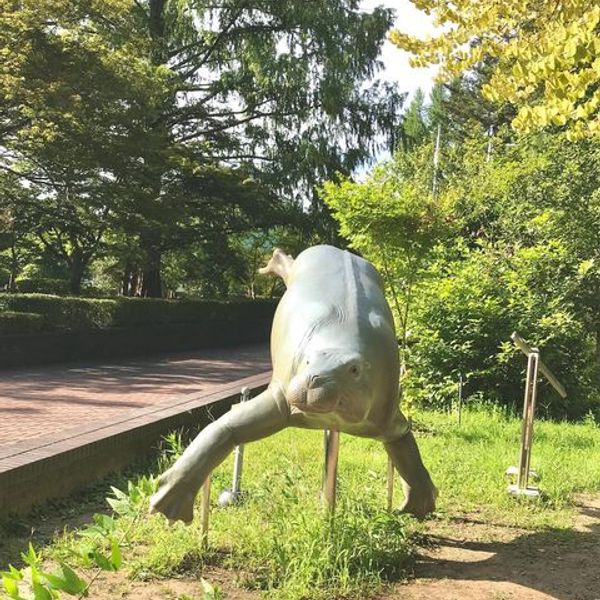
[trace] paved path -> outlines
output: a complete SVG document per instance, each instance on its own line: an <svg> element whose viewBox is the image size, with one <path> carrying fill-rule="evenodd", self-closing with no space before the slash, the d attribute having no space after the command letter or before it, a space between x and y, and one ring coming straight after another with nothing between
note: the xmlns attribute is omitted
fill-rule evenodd
<svg viewBox="0 0 600 600"><path fill-rule="evenodd" d="M65 365L0 372L0 458L9 445L55 433L75 427L88 425L99 419L104 421L176 396L201 392L209 393L225 383L269 370L271 365L267 345L236 348L211 350L172 354L149 359L125 360L115 363Z"/></svg>

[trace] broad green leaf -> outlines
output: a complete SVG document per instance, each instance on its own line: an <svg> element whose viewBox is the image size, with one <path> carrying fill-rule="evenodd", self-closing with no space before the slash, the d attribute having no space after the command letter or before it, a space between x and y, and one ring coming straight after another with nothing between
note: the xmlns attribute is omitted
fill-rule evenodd
<svg viewBox="0 0 600 600"><path fill-rule="evenodd" d="M122 555L120 547L118 542L116 539L112 539L111 544L111 562L115 570L119 569L122 563Z"/></svg>
<svg viewBox="0 0 600 600"><path fill-rule="evenodd" d="M112 562L108 558L98 551L97 550L92 553L92 557L96 565L103 570L108 571L113 571L114 569Z"/></svg>
<svg viewBox="0 0 600 600"><path fill-rule="evenodd" d="M80 594L86 590L88 586L87 582L79 577L68 565L61 563L60 566L63 574L65 585L62 589L66 592L73 595Z"/></svg>
<svg viewBox="0 0 600 600"><path fill-rule="evenodd" d="M34 600L53 600L52 595L47 588L43 585L39 583L34 583L32 584L34 595Z"/></svg>

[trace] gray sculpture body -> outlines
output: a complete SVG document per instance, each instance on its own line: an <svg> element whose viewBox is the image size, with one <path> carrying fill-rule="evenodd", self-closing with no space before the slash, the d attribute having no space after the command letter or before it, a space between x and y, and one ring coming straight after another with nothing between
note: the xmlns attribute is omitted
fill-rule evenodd
<svg viewBox="0 0 600 600"><path fill-rule="evenodd" d="M436 490L422 461L408 423L398 407L399 359L392 315L384 296L381 278L370 262L330 246L315 246L304 251L295 260L276 249L268 266L260 271L281 276L288 287L275 313L271 337L273 377L267 390L228 413L202 430L175 464L160 477L158 491L151 499L151 510L163 513L170 519L191 522L193 515L193 502L199 488L213 469L224 460L236 445L264 438L289 426L316 429L328 429L381 440L403 480L405 499L402 509L421 517L434 509Z"/></svg>

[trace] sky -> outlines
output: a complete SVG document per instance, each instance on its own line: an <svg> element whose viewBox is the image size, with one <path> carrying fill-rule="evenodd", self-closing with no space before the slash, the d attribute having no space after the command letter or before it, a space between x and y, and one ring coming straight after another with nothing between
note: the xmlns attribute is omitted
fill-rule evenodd
<svg viewBox="0 0 600 600"><path fill-rule="evenodd" d="M384 70L378 74L378 78L390 81L397 82L401 92L410 93L404 105L407 106L416 90L421 87L427 97L433 85L433 79L436 73L436 67L422 68L417 69L410 66L408 54L386 40L382 50L382 60L384 64ZM363 0L360 7L366 11L371 11L377 6L382 6L394 9L396 14L395 21L395 28L401 31L415 35L419 37L424 37L435 32L431 18L414 7L410 0ZM355 178L360 181L364 180L377 162L389 159L390 155L388 151L383 151L374 157L373 161L358 168L354 174Z"/></svg>
<svg viewBox="0 0 600 600"><path fill-rule="evenodd" d="M382 59L386 68L380 75L382 79L398 82L400 90L409 92L411 96L418 87L422 88L427 94L432 87L437 67L415 69L410 66L407 53L399 49L387 40L383 46ZM420 11L408 0L363 0L361 6L363 10L370 11L375 7L381 5L395 10L396 14L395 29L422 37L432 34L435 30L430 17Z"/></svg>

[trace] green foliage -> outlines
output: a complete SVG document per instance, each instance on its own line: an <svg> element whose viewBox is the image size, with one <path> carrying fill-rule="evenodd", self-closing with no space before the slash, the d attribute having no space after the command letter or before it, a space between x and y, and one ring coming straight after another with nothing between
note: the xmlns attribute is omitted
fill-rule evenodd
<svg viewBox="0 0 600 600"><path fill-rule="evenodd" d="M111 326L114 321L114 315L116 308L116 300L98 300L60 297L51 295L33 294L5 294L0 299L0 308L4 311L11 311L35 313L43 317L45 327L63 330L73 330L103 328Z"/></svg>
<svg viewBox="0 0 600 600"><path fill-rule="evenodd" d="M47 278L43 277L29 278L24 278L20 277L15 281L18 292L23 293L35 293L61 295L66 295L69 290L69 286L68 281L61 279Z"/></svg>
<svg viewBox="0 0 600 600"><path fill-rule="evenodd" d="M507 341L514 329L542 350L543 357L568 390L567 401L561 399L543 382L540 410L554 416L580 418L590 409L599 410L597 388L599 368L597 280L593 272L598 258L598 213L599 209L597 156L600 148L594 143L569 144L563 138L544 136L504 147L501 137L496 139L493 160L487 162L476 138L463 146L464 154L449 173L442 195L448 193L456 200L459 235L451 245L440 246L419 292L412 334L412 379L406 380L411 393L435 403L453 396L460 371L467 379L469 393L479 392L504 404L516 406L521 402L523 360Z"/></svg>
<svg viewBox="0 0 600 600"><path fill-rule="evenodd" d="M338 170L347 174L379 150L381 136L387 140L396 129L403 94L374 78L381 65L376 60L392 20L392 10L377 7L371 12L362 11L357 0L315 0L308 11L304 5L238 0L219 4L154 0L109 0L100 7L84 0L28 0L18 3L0 0L0 51L7 57L0 78L0 127L6 152L0 163L0 234L6 234L13 280L26 264L25 247L35 256L45 252L68 271L70 293L78 296L95 263L107 263L123 294L159 297L179 287L182 255L193 264L196 253L207 258L201 286L214 293L227 237L279 225L294 229L297 207L314 204L314 185ZM321 221L331 223L325 210Z"/></svg>
<svg viewBox="0 0 600 600"><path fill-rule="evenodd" d="M101 299L60 297L51 295L31 294L5 294L0 297L0 317L8 313L5 322L25 323L30 321L38 323L41 315L44 328L71 331L97 329L104 329L112 327L136 327L163 324L194 323L216 323L225 324L239 322L240 318L250 320L270 318L274 309L274 302L265 300L214 301L204 300L172 300L129 298ZM17 317L22 313L36 313L36 317Z"/></svg>
<svg viewBox="0 0 600 600"><path fill-rule="evenodd" d="M559 134L516 139L501 128L493 139L475 129L464 130L470 121L456 117L456 103L467 91L453 88L446 99L437 94L438 115L432 114L436 102L421 119L426 124L435 117L449 120L442 131L453 130L442 147L437 172L437 193L432 198L433 162L431 143L426 141L397 153L394 160L376 168L364 182L326 183L324 196L350 245L375 264L384 277L388 298L396 317L403 360L409 373L403 382L407 401L446 407L455 396L460 374L466 382L465 394L480 395L516 409L521 402L524 362L508 341L513 330L541 349L544 360L568 389L568 399L560 399L544 381L541 385L540 411L555 417L580 418L590 410L600 411L600 279L598 275L600 239L599 142L570 142Z"/></svg>
<svg viewBox="0 0 600 600"><path fill-rule="evenodd" d="M118 571L123 563L123 546L128 540L132 528L140 516L142 509L146 510L149 496L156 488L153 478L141 477L136 483L128 481L128 494L112 487L114 497L107 498L108 503L115 509L115 513L127 520L125 526L113 517L102 513L93 514L92 523L78 530L76 536L70 535L65 538L66 546L58 547L53 556L59 567L52 572L44 571L47 558L36 551L30 542L27 553L22 553L21 558L26 567L20 570L9 564L8 571L1 573L3 589L11 600L57 600L61 598L60 592L80 598L87 597L91 586L101 571ZM89 580L83 579L66 561L76 563L87 571L96 570Z"/></svg>
<svg viewBox="0 0 600 600"><path fill-rule="evenodd" d="M4 311L0 313L0 335L7 334L35 333L44 330L44 317L40 314L28 312L20 312Z"/></svg>
<svg viewBox="0 0 600 600"><path fill-rule="evenodd" d="M112 496L107 498L107 502L115 514L120 517L127 516L131 517L140 513L147 500L156 488L156 480L152 477L141 476L135 483L130 480L127 485L127 491L123 491L111 485Z"/></svg>
<svg viewBox="0 0 600 600"><path fill-rule="evenodd" d="M401 346L404 351L412 309L415 285L421 278L429 256L438 241L447 236L451 230L450 216L454 201L450 195L434 199L431 192L431 169L432 147L427 143L411 153L397 152L394 160L377 167L365 182L359 184L345 179L339 183L327 182L323 189L323 197L340 226L340 233L349 240L350 246L373 263L382 275L398 327Z"/></svg>

